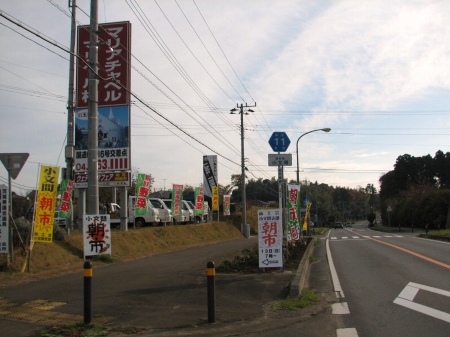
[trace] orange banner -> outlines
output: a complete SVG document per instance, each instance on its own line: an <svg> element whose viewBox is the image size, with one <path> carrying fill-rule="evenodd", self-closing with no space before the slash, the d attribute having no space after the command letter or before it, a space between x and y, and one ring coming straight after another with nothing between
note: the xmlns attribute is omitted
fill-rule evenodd
<svg viewBox="0 0 450 337"><path fill-rule="evenodd" d="M35 242L40 242L51 243L53 237L54 217L54 213L56 209L56 201L58 184L59 174L59 167L41 166L40 173L37 197L34 224L34 232L33 237Z"/></svg>

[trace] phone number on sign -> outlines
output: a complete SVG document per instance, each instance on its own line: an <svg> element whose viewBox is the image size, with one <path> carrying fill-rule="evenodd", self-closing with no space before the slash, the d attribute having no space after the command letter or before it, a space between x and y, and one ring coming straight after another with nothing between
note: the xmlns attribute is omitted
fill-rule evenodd
<svg viewBox="0 0 450 337"><path fill-rule="evenodd" d="M119 158L108 158L98 159L98 170L100 171L115 170L128 170L129 168L129 161L127 157L123 157ZM74 171L77 172L87 171L88 169L87 159L84 161L79 161L75 163Z"/></svg>

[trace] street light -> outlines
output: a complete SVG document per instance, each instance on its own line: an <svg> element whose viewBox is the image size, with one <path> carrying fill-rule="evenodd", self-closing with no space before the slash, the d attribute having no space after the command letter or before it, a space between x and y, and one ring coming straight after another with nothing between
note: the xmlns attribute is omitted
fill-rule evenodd
<svg viewBox="0 0 450 337"><path fill-rule="evenodd" d="M240 108L237 104L237 108L230 109L230 114L234 114L239 109L239 114L241 114L241 122L240 126L241 138L241 172L242 194L242 218L241 231L247 239L250 235L250 230L247 223L246 218L246 202L245 179L245 172L246 168L245 168L244 145L244 137L243 118L244 114L248 115L248 113L244 112L244 107L241 103ZM246 109L250 112L254 112L252 109ZM250 107L256 107L256 101L254 105ZM249 108L246 103L245 108Z"/></svg>
<svg viewBox="0 0 450 337"><path fill-rule="evenodd" d="M321 128L323 129L318 129L312 130L301 135L298 139L296 143L296 147L297 165L297 184L299 184L299 163L298 148L298 144L300 139L304 136L310 133L318 131L321 131L328 132L332 130L329 128Z"/></svg>
<svg viewBox="0 0 450 337"><path fill-rule="evenodd" d="M298 148L298 144L300 139L304 136L310 133L318 131L323 131L328 133L331 129L329 128L321 128L323 129L318 129L312 130L301 135L298 139L296 143L296 150L297 168L297 185L299 185L299 163ZM306 218L307 224L307 233L309 233L309 223ZM299 214L300 214L300 209L298 210ZM301 205L301 201L300 204ZM301 208L301 206L299 207ZM317 211L317 208L316 209Z"/></svg>

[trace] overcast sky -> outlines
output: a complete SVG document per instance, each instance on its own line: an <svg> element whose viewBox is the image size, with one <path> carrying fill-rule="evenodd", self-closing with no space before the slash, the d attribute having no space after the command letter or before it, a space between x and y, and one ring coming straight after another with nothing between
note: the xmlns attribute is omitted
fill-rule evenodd
<svg viewBox="0 0 450 337"><path fill-rule="evenodd" d="M414 156L433 155L439 150L450 151L450 2L426 0L351 1L177 0L99 0L99 22L131 21L132 27L132 55L131 90L158 112L219 154L218 180L223 186L231 183L231 174L240 174L240 116L228 114L238 104L258 105L245 118L245 151L249 179L277 177L277 167L268 167L268 154L273 152L268 141L273 132L285 131L292 142L286 153L293 153L293 166L285 168L285 179L296 179L296 141L303 133L320 128L331 128L331 133L315 132L302 137L299 143L300 179L353 188L373 184L378 188L378 178L392 168L398 155L409 154ZM13 185L15 191L22 194L36 186L39 164L65 166L64 147L66 143L69 55L0 16L0 153L27 152L31 155ZM197 186L202 182L202 156L214 153L178 130L133 98L131 109L131 154L133 167L154 177L156 189L171 188L173 183ZM68 48L70 43L70 22L67 0L0 0L0 11ZM154 41L155 33L159 36L201 92L200 96L180 75ZM90 1L78 0L77 20L83 25L89 24ZM7 183L7 171L0 165L0 183Z"/></svg>

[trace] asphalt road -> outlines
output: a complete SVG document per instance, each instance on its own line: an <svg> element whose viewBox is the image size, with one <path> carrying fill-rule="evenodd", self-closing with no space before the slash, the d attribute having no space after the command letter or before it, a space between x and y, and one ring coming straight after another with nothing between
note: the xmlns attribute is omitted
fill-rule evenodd
<svg viewBox="0 0 450 337"><path fill-rule="evenodd" d="M450 244L441 242L417 238L417 233L405 232L390 234L368 230L365 222L354 225L352 229L334 229L328 234L329 248L344 296L342 300L348 307L349 313L341 315L345 328L355 332L360 336L388 337L393 336L450 336Z"/></svg>

